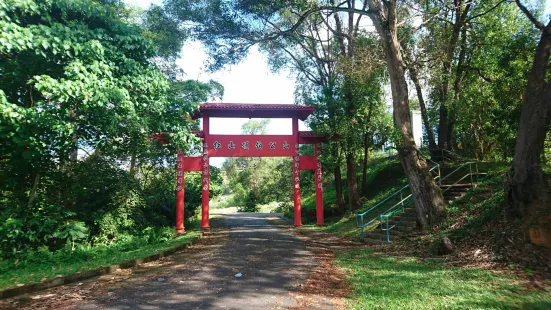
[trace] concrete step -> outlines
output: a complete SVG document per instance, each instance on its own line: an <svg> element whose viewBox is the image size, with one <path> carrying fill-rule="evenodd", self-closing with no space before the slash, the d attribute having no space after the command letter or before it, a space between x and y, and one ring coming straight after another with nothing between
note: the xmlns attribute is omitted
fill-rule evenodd
<svg viewBox="0 0 551 310"><path fill-rule="evenodd" d="M467 189L472 187L472 184L470 183L463 183L453 184L456 182L449 182L451 183L444 182L444 183L439 185L439 187L443 189L448 188L455 188L453 189L465 188Z"/></svg>
<svg viewBox="0 0 551 310"><path fill-rule="evenodd" d="M386 239L384 240L376 239L366 238L368 237L364 238L364 242L372 244L386 244Z"/></svg>
<svg viewBox="0 0 551 310"><path fill-rule="evenodd" d="M402 226L398 225L393 229L391 231L391 235L393 231L395 231L403 233L408 233L414 231L416 225L412 226Z"/></svg>

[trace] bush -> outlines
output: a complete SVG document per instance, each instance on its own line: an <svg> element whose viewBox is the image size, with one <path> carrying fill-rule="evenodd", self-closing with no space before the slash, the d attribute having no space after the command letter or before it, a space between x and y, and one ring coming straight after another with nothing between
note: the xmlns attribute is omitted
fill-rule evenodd
<svg viewBox="0 0 551 310"><path fill-rule="evenodd" d="M249 191L247 197L246 202L245 200L245 205L241 207L238 208L239 212L258 212L258 209L256 196L253 191Z"/></svg>
<svg viewBox="0 0 551 310"><path fill-rule="evenodd" d="M74 213L59 206L60 205L50 204L40 200L28 206L6 205L0 216L0 253L3 258L19 258L24 252L31 251L42 246L47 246L54 250L61 247L65 244L53 236L62 229L70 218L74 216Z"/></svg>

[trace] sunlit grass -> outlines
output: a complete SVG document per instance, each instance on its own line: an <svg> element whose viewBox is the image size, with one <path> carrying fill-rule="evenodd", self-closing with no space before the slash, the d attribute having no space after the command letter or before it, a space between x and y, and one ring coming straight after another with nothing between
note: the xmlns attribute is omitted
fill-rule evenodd
<svg viewBox="0 0 551 310"><path fill-rule="evenodd" d="M338 253L336 257L336 264L346 270L353 292L348 301L349 306L354 309L511 309L551 309L551 294L546 292L539 292L526 290L519 281L512 276L494 273L486 270L452 267L448 267L440 263L432 263L421 262L413 258L394 258L373 254L371 249L359 249Z"/></svg>

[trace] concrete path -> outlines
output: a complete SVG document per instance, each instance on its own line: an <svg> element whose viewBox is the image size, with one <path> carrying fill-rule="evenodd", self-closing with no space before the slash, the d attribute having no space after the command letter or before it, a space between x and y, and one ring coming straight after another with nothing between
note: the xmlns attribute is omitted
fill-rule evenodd
<svg viewBox="0 0 551 310"><path fill-rule="evenodd" d="M108 289L103 295L84 298L80 303L70 305L71 309L283 309L287 308L308 309L333 309L331 297L310 295L305 305L299 291L316 265L317 260L304 239L296 237L288 228L270 224L274 214L229 214L218 216L211 220L214 235L227 235L203 250L187 254L183 252L171 263L155 269L155 275L150 271L127 279L115 289ZM236 273L242 273L242 278L235 277Z"/></svg>

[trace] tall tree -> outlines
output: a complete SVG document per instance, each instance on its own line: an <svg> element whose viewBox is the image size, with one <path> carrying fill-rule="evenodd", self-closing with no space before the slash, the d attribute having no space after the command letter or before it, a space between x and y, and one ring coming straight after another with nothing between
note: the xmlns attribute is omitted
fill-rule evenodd
<svg viewBox="0 0 551 310"><path fill-rule="evenodd" d="M551 116L551 82L547 81L551 50L551 19L546 25L537 19L520 1L516 0L516 4L519 8L541 33L540 39L535 51L531 70L528 74L528 82L524 97L516 146L512 165L506 177L505 184L505 192L508 202L508 213L521 217L542 208L548 208L549 202L549 185L540 165L540 157L543 150L544 140L549 127Z"/></svg>
<svg viewBox="0 0 551 310"><path fill-rule="evenodd" d="M399 149L399 157L408 180L414 198L418 224L423 229L430 225L439 223L445 215L445 202L439 189L430 175L426 161L422 158L413 138L409 104L408 90L398 35L397 14L397 2L393 0L386 2L374 0L367 0L370 16L379 35L387 61L387 68L390 76L393 105L394 121L401 134L401 139Z"/></svg>
<svg viewBox="0 0 551 310"><path fill-rule="evenodd" d="M334 16L340 12L355 13L362 16L368 15L373 22L379 36L386 59L392 90L394 120L401 133L400 158L405 172L408 178L416 204L419 226L424 229L427 225L438 223L445 216L445 204L439 189L430 176L426 162L421 157L413 139L409 108L408 93L398 36L397 11L397 1L388 1L367 0L357 7L355 1L321 3L308 1L263 1L230 3L218 1L207 1L191 2L174 0L169 2L171 10L183 20L194 19L199 25L195 31L207 44L214 55L214 68L224 63L238 61L253 44L272 40L298 31L309 17L323 11L326 16ZM294 16L291 23L273 26L275 21L284 13ZM340 32L343 39L353 35ZM348 31L353 32L356 26L352 23ZM354 19L355 14L348 14L348 19ZM335 21L334 28L338 27L339 22ZM353 52L353 48L345 52ZM349 108L354 109L353 105Z"/></svg>

